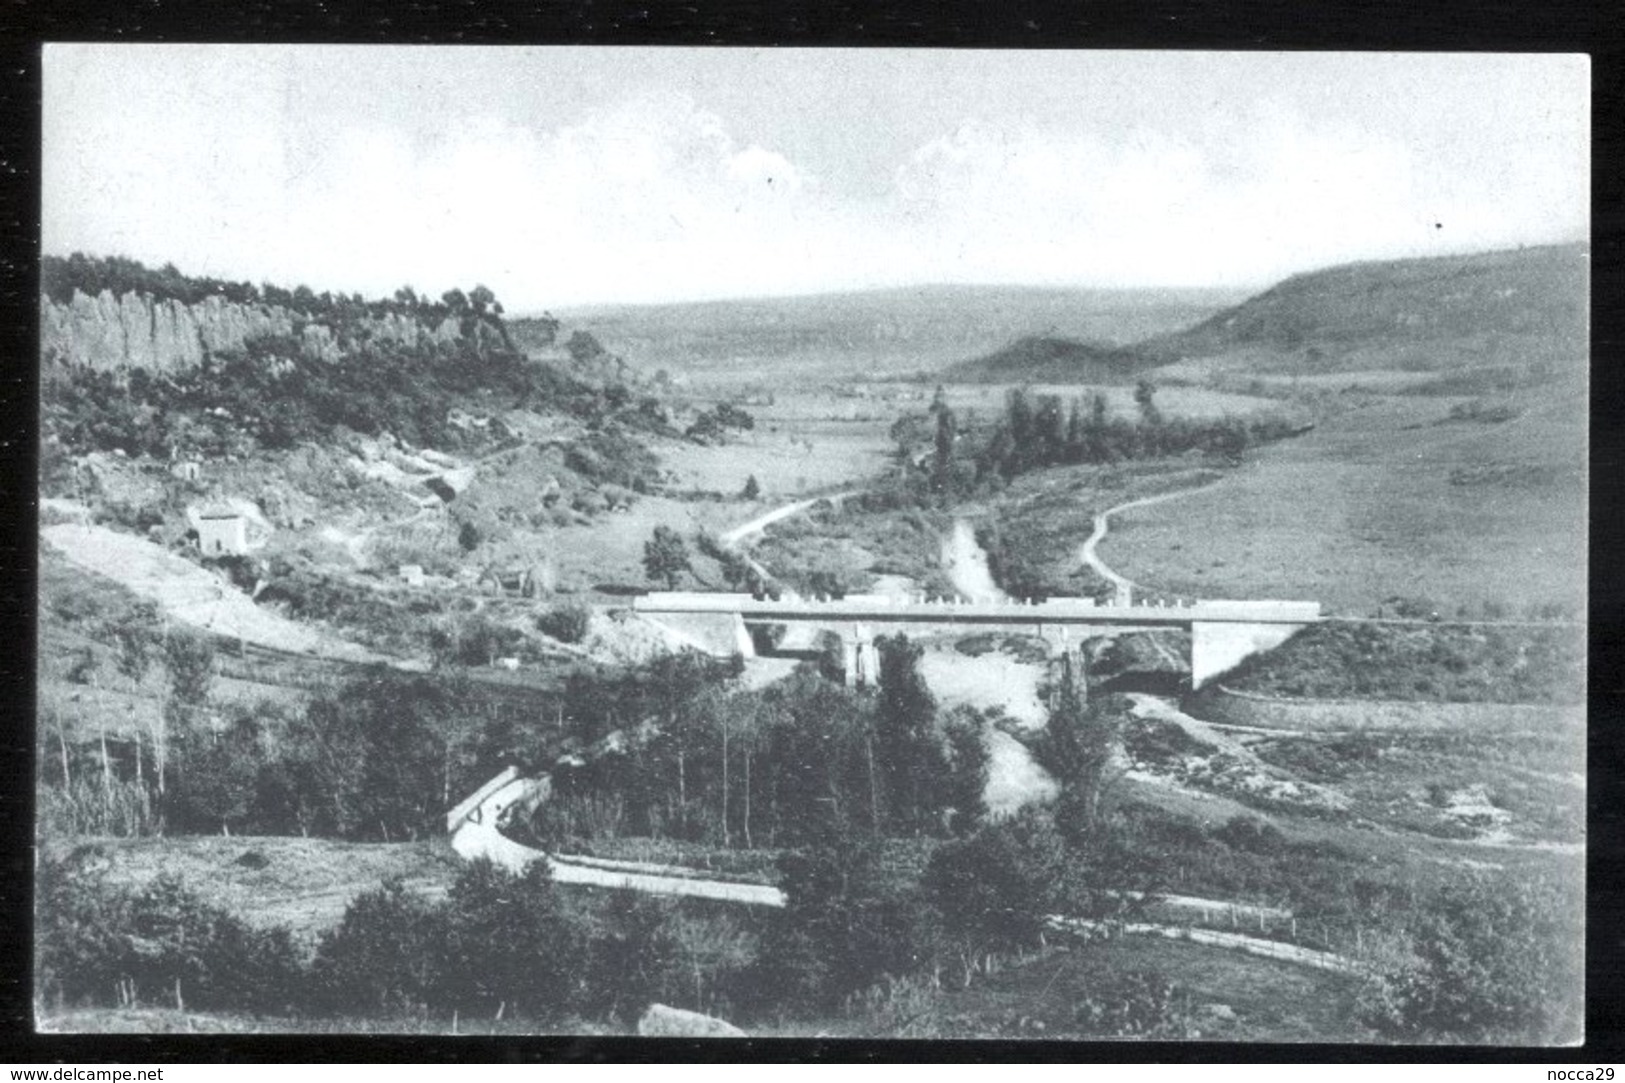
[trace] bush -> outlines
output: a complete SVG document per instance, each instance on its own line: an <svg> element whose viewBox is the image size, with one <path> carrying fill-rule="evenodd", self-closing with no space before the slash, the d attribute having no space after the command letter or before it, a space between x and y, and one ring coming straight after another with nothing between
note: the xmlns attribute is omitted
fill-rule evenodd
<svg viewBox="0 0 1625 1083"><path fill-rule="evenodd" d="M787 905L763 938L755 980L761 1002L789 1005L830 1007L848 994L875 983L885 975L905 975L918 965L934 932L927 913L913 896L885 874L878 849L849 838L843 843L786 855L779 863Z"/></svg>
<svg viewBox="0 0 1625 1083"><path fill-rule="evenodd" d="M572 1006L585 976L584 967L588 952L585 931L560 909L546 862L533 862L523 874L512 874L481 858L461 871L447 898L444 910L444 936L441 980L432 993L440 1005L468 1013L489 1014L506 1009L536 1018L556 1018Z"/></svg>
<svg viewBox="0 0 1625 1083"><path fill-rule="evenodd" d="M100 778L77 774L66 787L56 785L42 786L37 791L37 821L40 835L45 837L86 836L137 837L155 834L159 827L157 811L147 786L134 780L116 779L107 784Z"/></svg>
<svg viewBox="0 0 1625 1083"><path fill-rule="evenodd" d="M66 862L42 862L38 896L39 932L37 946L41 990L64 1000L113 1004L143 1003L207 1009L286 1010L297 998L301 966L291 938L286 929L257 930L204 901L169 874L133 891L113 889L71 856Z"/></svg>
<svg viewBox="0 0 1625 1083"><path fill-rule="evenodd" d="M1254 817L1241 815L1232 817L1220 828L1213 832L1212 836L1233 849L1266 855L1278 853L1286 847L1287 839L1275 826Z"/></svg>
<svg viewBox="0 0 1625 1083"><path fill-rule="evenodd" d="M1408 915L1401 930L1409 950L1377 960L1357 1003L1362 1018L1385 1036L1404 1041L1548 1045L1579 1042L1583 1031L1584 945L1584 902L1581 886L1545 876L1529 881L1475 879L1449 887Z"/></svg>
<svg viewBox="0 0 1625 1083"><path fill-rule="evenodd" d="M568 604L553 607L536 616L536 626L539 631L561 642L572 644L580 643L586 636L590 620L590 611L582 605Z"/></svg>
<svg viewBox="0 0 1625 1083"><path fill-rule="evenodd" d="M1195 1027L1188 995L1169 979L1156 971L1131 971L1116 981L1114 990L1090 994L1075 1009L1076 1023L1087 1033L1104 1037L1173 1040L1188 1040L1201 1036Z"/></svg>
<svg viewBox="0 0 1625 1083"><path fill-rule="evenodd" d="M414 1012L427 1008L440 981L446 930L444 912L407 890L398 878L357 897L348 907L339 926L322 937L312 969L319 1005L334 1012Z"/></svg>
<svg viewBox="0 0 1625 1083"><path fill-rule="evenodd" d="M1067 860L1062 840L1048 814L1028 808L1010 820L984 827L969 839L945 843L932 854L921 885L941 914L948 931L968 934L982 950L1006 950L1035 944L1066 876Z"/></svg>

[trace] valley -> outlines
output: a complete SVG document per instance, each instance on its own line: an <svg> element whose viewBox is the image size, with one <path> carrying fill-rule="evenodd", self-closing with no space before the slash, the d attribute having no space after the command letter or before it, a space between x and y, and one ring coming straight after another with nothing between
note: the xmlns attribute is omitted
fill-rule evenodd
<svg viewBox="0 0 1625 1083"><path fill-rule="evenodd" d="M626 1032L650 1002L709 1012L762 1036L1564 1042L1579 1033L1578 1004L1562 997L1496 1014L1484 1004L1577 974L1585 834L1585 350L1573 327L1577 249L1333 268L1261 294L941 289L503 317L476 291L443 301L313 301L154 378L96 320L121 306L68 300L42 360L41 575L37 743L42 898L63 903L40 945L42 1029L358 1029L440 1032L478 1018L540 1032ZM1161 607L1205 599L1316 601L1329 619L1193 688L1188 631L1091 630L1066 651L1022 632L931 624L873 638L879 680L850 688L834 634L760 621L743 656L707 624L639 614L631 599L658 590L811 598L1116 599ZM86 928L156 928L195 919L232 932L205 963L86 945ZM1451 986L1468 1023L1453 1031L1406 997L1451 975L1432 953L1440 936L1480 953L1486 989ZM446 812L510 767L527 787L473 826L493 863L465 860ZM1196 942L1208 931L1334 955L1335 972ZM229 554L205 552L211 515L241 526ZM174 281L170 323L209 325Z"/></svg>

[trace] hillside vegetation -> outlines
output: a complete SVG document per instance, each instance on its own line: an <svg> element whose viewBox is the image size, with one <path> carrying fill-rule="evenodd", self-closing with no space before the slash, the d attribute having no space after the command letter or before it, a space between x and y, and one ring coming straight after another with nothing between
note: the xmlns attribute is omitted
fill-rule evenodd
<svg viewBox="0 0 1625 1083"><path fill-rule="evenodd" d="M986 357L958 363L945 371L944 378L956 382L978 383L1039 382L1084 383L1116 383L1149 366L1147 359L1133 351L1104 344L1047 336L1031 336L1022 338Z"/></svg>
<svg viewBox="0 0 1625 1083"><path fill-rule="evenodd" d="M1120 383L1159 366L1213 359L1223 368L1304 376L1361 371L1439 374L1437 386L1413 382L1410 388L1448 393L1543 382L1555 374L1582 370L1587 351L1589 252L1583 245L1564 245L1446 257L1353 263L1293 276L1266 291L1178 331L1158 331L1136 341L1107 344L1048 334L1018 338L1002 349L959 362L946 371L954 381Z"/></svg>
<svg viewBox="0 0 1625 1083"><path fill-rule="evenodd" d="M1589 252L1584 245L1565 245L1435 258L1355 263L1294 276L1251 299L1182 332L1138 343L1137 351L1163 361L1231 354L1244 354L1253 366L1307 374L1368 369L1392 369L1442 372L1459 368L1510 367L1524 372L1581 367L1587 355Z"/></svg>

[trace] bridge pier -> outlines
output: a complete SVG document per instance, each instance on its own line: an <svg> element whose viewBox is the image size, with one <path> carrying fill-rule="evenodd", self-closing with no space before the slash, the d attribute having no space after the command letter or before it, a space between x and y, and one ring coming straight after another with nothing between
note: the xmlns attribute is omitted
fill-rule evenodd
<svg viewBox="0 0 1625 1083"><path fill-rule="evenodd" d="M735 613L732 623L732 628L736 653L747 659L756 657L754 640L741 615Z"/></svg>
<svg viewBox="0 0 1625 1083"><path fill-rule="evenodd" d="M845 683L848 687L877 687L880 679L879 655L871 630L865 626L855 625L842 635L843 670Z"/></svg>
<svg viewBox="0 0 1625 1083"><path fill-rule="evenodd" d="M1191 625L1191 687L1193 691L1199 690L1212 680L1234 668L1250 656L1279 646L1307 625L1288 623L1264 623L1193 621Z"/></svg>

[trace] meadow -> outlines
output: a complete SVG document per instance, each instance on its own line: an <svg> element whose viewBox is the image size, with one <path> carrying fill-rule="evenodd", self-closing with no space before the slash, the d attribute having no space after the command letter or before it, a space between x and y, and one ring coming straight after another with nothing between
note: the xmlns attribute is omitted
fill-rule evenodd
<svg viewBox="0 0 1625 1083"><path fill-rule="evenodd" d="M1099 555L1120 573L1166 591L1196 597L1270 597L1318 599L1328 612L1370 616L1391 597L1426 600L1444 616L1490 604L1513 614L1551 603L1582 613L1586 594L1584 398L1572 393L1523 400L1518 416L1498 423L1451 419L1451 408L1462 400L1427 397L1356 395L1325 414L1314 432L1254 452L1245 464L1224 480L1190 497L1131 511L1115 519Z"/></svg>

